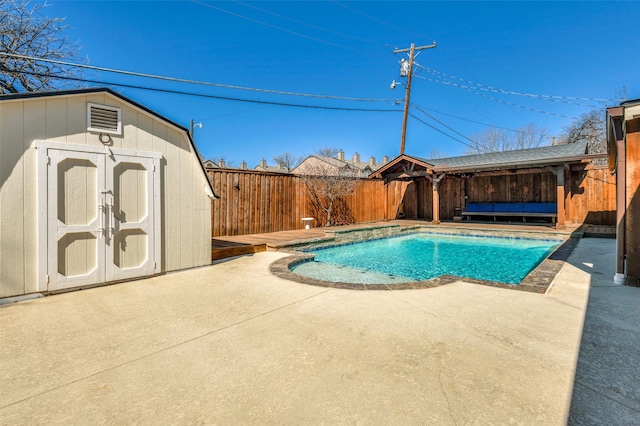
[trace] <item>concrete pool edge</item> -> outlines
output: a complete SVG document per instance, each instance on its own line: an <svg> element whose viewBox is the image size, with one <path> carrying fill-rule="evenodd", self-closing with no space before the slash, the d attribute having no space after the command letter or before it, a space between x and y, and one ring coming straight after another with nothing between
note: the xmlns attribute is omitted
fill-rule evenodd
<svg viewBox="0 0 640 426"><path fill-rule="evenodd" d="M449 275L443 275L429 280L387 284L383 283L373 283L367 284L336 281L325 281L300 275L292 271L291 268L301 263L312 261L315 255L298 251L295 249L308 248L304 241L298 241L294 244L277 247L271 247L272 250L288 253L291 255L275 261L268 267L271 274L287 280L314 286L355 290L399 290L433 288L460 281L500 288L546 294L558 273L582 237L582 232L573 232L562 237L563 242L518 284L508 284L492 281ZM422 226L410 227L405 230L399 229L392 225L389 226L399 230L398 236L413 233L441 233L430 227L426 229ZM508 231L489 233L494 236L503 236L507 233L510 238L529 238L535 234L540 235L541 233L530 232L524 233ZM342 245L366 241L362 239L351 242L336 242L336 238L323 238L323 243L337 243L331 245ZM454 233L458 235L479 235L474 229L473 233ZM538 237L532 239L550 239L548 238Z"/></svg>

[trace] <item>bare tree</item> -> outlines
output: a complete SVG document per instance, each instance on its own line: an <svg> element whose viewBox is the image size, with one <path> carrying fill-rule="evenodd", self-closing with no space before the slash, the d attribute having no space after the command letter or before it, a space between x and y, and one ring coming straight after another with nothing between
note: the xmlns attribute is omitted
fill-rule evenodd
<svg viewBox="0 0 640 426"><path fill-rule="evenodd" d="M322 148L318 149L315 153L320 156L329 157L336 157L340 150L339 148L327 146L327 147Z"/></svg>
<svg viewBox="0 0 640 426"><path fill-rule="evenodd" d="M355 188L358 183L359 170L348 166L342 168L337 171L334 169L329 169L327 165L316 163L305 170L305 174L300 175L307 189L311 199L312 209L322 212L325 215L323 223L327 225L333 225L339 223L347 223L354 220L348 212L344 212L340 215L333 215L337 204L344 201L343 197L350 195L355 191Z"/></svg>
<svg viewBox="0 0 640 426"><path fill-rule="evenodd" d="M273 157L273 161L278 165L283 165L289 172L294 168L303 160L299 157L294 155L289 152L284 152Z"/></svg>
<svg viewBox="0 0 640 426"><path fill-rule="evenodd" d="M8 56L0 54L0 93L12 93L45 91L67 87L78 87L79 83L68 83L55 77L63 77L77 78L81 76L80 69L29 59L34 57L46 59L77 61L80 48L77 43L71 43L65 33L64 18L51 18L43 16L41 12L46 4L31 4L29 0L0 0L0 52L15 55L22 57Z"/></svg>
<svg viewBox="0 0 640 426"><path fill-rule="evenodd" d="M509 144L509 134L504 130L491 127L487 129L477 133L471 136L470 139L473 140L473 145L465 152L468 154L480 154L490 152L494 152L505 151Z"/></svg>
<svg viewBox="0 0 640 426"><path fill-rule="evenodd" d="M480 154L490 152L496 152L539 147L549 144L549 136L547 130L533 124L529 124L520 128L514 132L504 129L500 129L491 127L485 130L472 135L470 139L474 141L473 145L467 150L466 154Z"/></svg>
<svg viewBox="0 0 640 426"><path fill-rule="evenodd" d="M539 127L532 123L531 123L523 127L519 128L513 140L514 149L522 149L533 148L541 146L548 145L550 137L548 132L546 129Z"/></svg>
<svg viewBox="0 0 640 426"><path fill-rule="evenodd" d="M448 153L447 155L446 152L440 151L439 150L434 148L430 152L429 158L432 159L437 159L444 158L448 157Z"/></svg>
<svg viewBox="0 0 640 426"><path fill-rule="evenodd" d="M568 126L563 131L556 143L559 144L566 144L580 142L582 141L587 142L589 153L603 153L607 152L607 136L606 131L605 116L601 110L596 109L582 115Z"/></svg>

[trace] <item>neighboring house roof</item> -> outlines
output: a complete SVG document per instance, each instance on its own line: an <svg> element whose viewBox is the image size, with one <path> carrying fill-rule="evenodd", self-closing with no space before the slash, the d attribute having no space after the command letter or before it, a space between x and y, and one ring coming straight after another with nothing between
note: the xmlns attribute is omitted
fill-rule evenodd
<svg viewBox="0 0 640 426"><path fill-rule="evenodd" d="M635 99L628 100L621 102L620 106L632 106L640 104L640 98Z"/></svg>
<svg viewBox="0 0 640 426"><path fill-rule="evenodd" d="M377 171L371 174L370 178L378 178L393 175L403 176L403 172L407 177L431 173L438 173L475 172L491 170L548 166L572 162L579 162L590 157L587 153L587 143L582 141L577 143L499 152L434 159L425 159L404 154L378 169ZM408 162L411 167L406 167Z"/></svg>
<svg viewBox="0 0 640 426"><path fill-rule="evenodd" d="M267 172L278 173L287 174L291 173L286 167L282 168L278 166L265 166L259 165L254 168L254 170Z"/></svg>
<svg viewBox="0 0 640 426"><path fill-rule="evenodd" d="M348 160L342 160L337 158L325 156L310 155L291 171L292 174L303 174L309 163L313 161L319 161L326 164L332 168L338 170L346 168L356 169L365 177L369 175L374 170L380 167L381 165L372 166L369 162L356 162Z"/></svg>
<svg viewBox="0 0 640 426"><path fill-rule="evenodd" d="M210 160L207 160L203 162L203 166L206 168L219 168L219 166L214 162Z"/></svg>
<svg viewBox="0 0 640 426"><path fill-rule="evenodd" d="M97 93L107 93L139 109L140 109L157 118L184 132L188 139L192 149L198 159L202 158L187 128L128 98L106 87L99 87L95 88L89 88L70 90L43 92L32 92L13 94L4 94L0 95L0 101L10 100L29 99L63 96L82 95ZM219 195L214 190L213 186L208 177L201 161L198 161L202 171L208 183L214 198L219 199Z"/></svg>

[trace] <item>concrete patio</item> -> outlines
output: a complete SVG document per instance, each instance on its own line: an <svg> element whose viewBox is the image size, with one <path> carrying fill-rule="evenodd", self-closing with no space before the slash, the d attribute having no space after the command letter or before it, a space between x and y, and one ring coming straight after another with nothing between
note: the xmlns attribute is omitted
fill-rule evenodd
<svg viewBox="0 0 640 426"><path fill-rule="evenodd" d="M566 424L570 416L574 424L597 424L603 417L608 424L638 424L640 400L637 355L640 351L640 288L613 287L614 240L582 239L546 295L513 291L461 282L431 289L392 291L352 291L309 286L280 279L268 273L268 265L285 254L270 251L232 259L211 266L158 277L0 306L0 423L5 424L391 424ZM616 350L607 362L602 362L602 352L615 345ZM599 320L609 325L600 331ZM582 331L586 310L585 338Z"/></svg>

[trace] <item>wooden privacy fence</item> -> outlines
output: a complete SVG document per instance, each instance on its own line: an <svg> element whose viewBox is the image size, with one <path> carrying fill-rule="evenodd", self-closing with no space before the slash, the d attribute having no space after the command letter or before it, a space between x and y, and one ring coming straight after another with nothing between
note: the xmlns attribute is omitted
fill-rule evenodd
<svg viewBox="0 0 640 426"><path fill-rule="evenodd" d="M587 223L597 225L610 225L612 226L616 224L616 176L611 174L608 168L596 168L583 171L571 171L571 192L565 191L566 195L567 217L574 223Z"/></svg>
<svg viewBox="0 0 640 426"><path fill-rule="evenodd" d="M315 208L302 179L293 175L244 170L222 169L208 169L207 172L220 199L212 201L212 236L230 236L300 229L304 228L303 217L315 217L314 226L324 226L324 213ZM352 195L344 197L336 202L332 216L339 223L361 223L395 219L401 209L405 218L432 219L432 186L429 180L393 181L386 184L382 181L364 179L359 181ZM463 178L448 175L440 182L440 220L452 220L457 208L464 209L465 202L556 202L555 176L550 172L512 175L479 176ZM565 178L565 205L567 222L605 225L615 225L615 179L606 168L571 171L570 179Z"/></svg>
<svg viewBox="0 0 640 426"><path fill-rule="evenodd" d="M220 199L213 201L212 218L212 236L224 236L241 235L300 229L304 228L303 217L315 217L314 226L325 226L324 220L325 214L314 207L303 180L299 177L287 174L269 173L248 170L216 169L207 169L207 173ZM342 198L336 201L332 217L339 223L358 223L385 220L385 184L381 181L362 179L358 183L353 194Z"/></svg>

